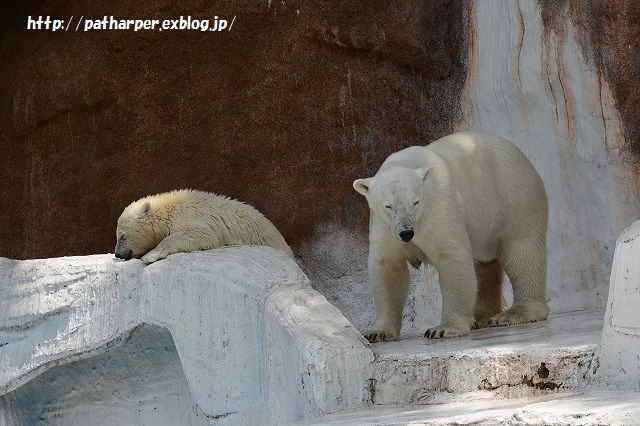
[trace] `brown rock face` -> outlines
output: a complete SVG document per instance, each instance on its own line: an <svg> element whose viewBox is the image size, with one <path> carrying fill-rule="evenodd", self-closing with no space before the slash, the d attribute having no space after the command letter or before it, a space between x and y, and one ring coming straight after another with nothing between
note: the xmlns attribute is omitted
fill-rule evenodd
<svg viewBox="0 0 640 426"><path fill-rule="evenodd" d="M466 70L466 3L458 1L360 2L205 2L189 1L177 3L160 0L142 5L136 2L25 2L6 4L0 19L0 145L0 256L22 259L113 252L117 217L128 203L142 196L178 188L193 188L225 194L254 205L277 225L303 263L307 244L315 238L319 224L353 233L354 238L366 241L368 207L350 185L355 178L372 175L386 156L402 147L425 143L452 131L459 114L459 101ZM86 19L174 19L184 18L234 21L231 30L202 32L197 30L150 31L117 30L83 31L84 20L75 32L79 17ZM63 20L68 31L27 30L28 16Z"/></svg>
<svg viewBox="0 0 640 426"><path fill-rule="evenodd" d="M587 59L605 79L611 88L623 121L623 127L629 155L635 166L637 175L640 176L640 114L640 33L640 2L632 0L581 0L577 1L563 0L539 0L542 6L542 14L544 25L557 30L563 26L563 21L573 20L580 32L579 37L582 49Z"/></svg>

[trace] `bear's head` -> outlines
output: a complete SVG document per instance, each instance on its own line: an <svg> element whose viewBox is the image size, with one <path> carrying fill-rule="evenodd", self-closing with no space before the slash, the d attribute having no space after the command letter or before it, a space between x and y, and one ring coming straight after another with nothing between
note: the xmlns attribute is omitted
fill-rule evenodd
<svg viewBox="0 0 640 426"><path fill-rule="evenodd" d="M118 220L116 233L117 241L115 249L115 257L126 260L133 258L131 257L139 258L155 247L159 242L154 229L150 214L151 206L148 200L143 199L135 202L126 207Z"/></svg>
<svg viewBox="0 0 640 426"><path fill-rule="evenodd" d="M413 237L419 211L424 188L424 182L430 170L426 167L415 169L404 167L391 167L379 171L374 177L363 179L358 179L353 182L353 187L367 199L371 212L381 218L391 227L392 233L397 240L403 242L409 242Z"/></svg>

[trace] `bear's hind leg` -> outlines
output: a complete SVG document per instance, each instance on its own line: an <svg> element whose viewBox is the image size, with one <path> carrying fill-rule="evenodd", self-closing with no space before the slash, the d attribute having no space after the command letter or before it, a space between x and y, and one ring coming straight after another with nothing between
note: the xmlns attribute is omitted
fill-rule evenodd
<svg viewBox="0 0 640 426"><path fill-rule="evenodd" d="M491 318L502 311L503 307L502 300L502 292L503 270L497 259L489 262L475 262L475 269L478 283L477 296L474 314L475 322L474 329L487 327Z"/></svg>
<svg viewBox="0 0 640 426"><path fill-rule="evenodd" d="M370 256L369 261L369 275L373 288L373 292L376 309L376 318L371 328L362 334L370 343L397 340L401 330L403 311L408 294L410 279L407 262L404 258L384 258L380 259Z"/></svg>
<svg viewBox="0 0 640 426"><path fill-rule="evenodd" d="M533 235L526 238L509 242L503 245L501 252L501 263L510 279L513 287L514 302L512 306L504 312L494 315L489 321L489 326L504 326L546 320L549 310L546 299L546 278L547 266L545 234L538 236Z"/></svg>

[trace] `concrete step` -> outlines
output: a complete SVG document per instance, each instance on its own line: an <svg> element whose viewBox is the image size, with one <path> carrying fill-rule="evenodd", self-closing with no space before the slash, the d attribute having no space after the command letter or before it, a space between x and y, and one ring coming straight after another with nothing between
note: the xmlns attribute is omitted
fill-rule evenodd
<svg viewBox="0 0 640 426"><path fill-rule="evenodd" d="M604 319L604 310L593 310L551 315L547 321L517 326L478 330L463 338L436 340L426 340L417 335L404 335L400 341L370 345L375 355L370 381L371 403L364 408L344 411L296 423L307 425L435 425L459 424L492 425L564 424L570 425L612 424L627 425L640 424L640 392L586 392L587 376L593 355L600 341Z"/></svg>
<svg viewBox="0 0 640 426"><path fill-rule="evenodd" d="M596 348L600 342L605 311L598 310L551 315L547 321L510 327L490 328L473 331L467 336L453 339L427 340L420 336L404 336L397 342L378 343L371 345L375 358L372 375L369 384L373 404L379 405L400 404L425 404L441 402L463 395L476 399L526 398L556 394L581 392L586 384L584 378Z"/></svg>

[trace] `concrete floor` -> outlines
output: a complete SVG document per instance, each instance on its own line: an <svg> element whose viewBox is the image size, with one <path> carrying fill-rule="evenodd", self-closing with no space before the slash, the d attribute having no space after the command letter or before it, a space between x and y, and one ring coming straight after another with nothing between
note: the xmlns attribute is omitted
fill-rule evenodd
<svg viewBox="0 0 640 426"><path fill-rule="evenodd" d="M547 350L561 348L571 348L576 349L594 346L600 343L604 317L604 310L594 310L550 315L546 321L515 326L494 328L486 328L472 331L470 335L458 338L430 340L424 338L420 335L403 335L400 341L371 344L371 348L378 358L385 358L404 357L414 355L425 357L439 356L443 354L456 353L491 353L509 351Z"/></svg>
<svg viewBox="0 0 640 426"><path fill-rule="evenodd" d="M345 425L354 426L377 425L492 425L623 425L628 426L640 424L640 394L636 392L614 392L567 396L550 399L539 399L535 401L510 400L472 401L422 406L374 406L359 410L338 413L318 419L297 423L305 425Z"/></svg>

